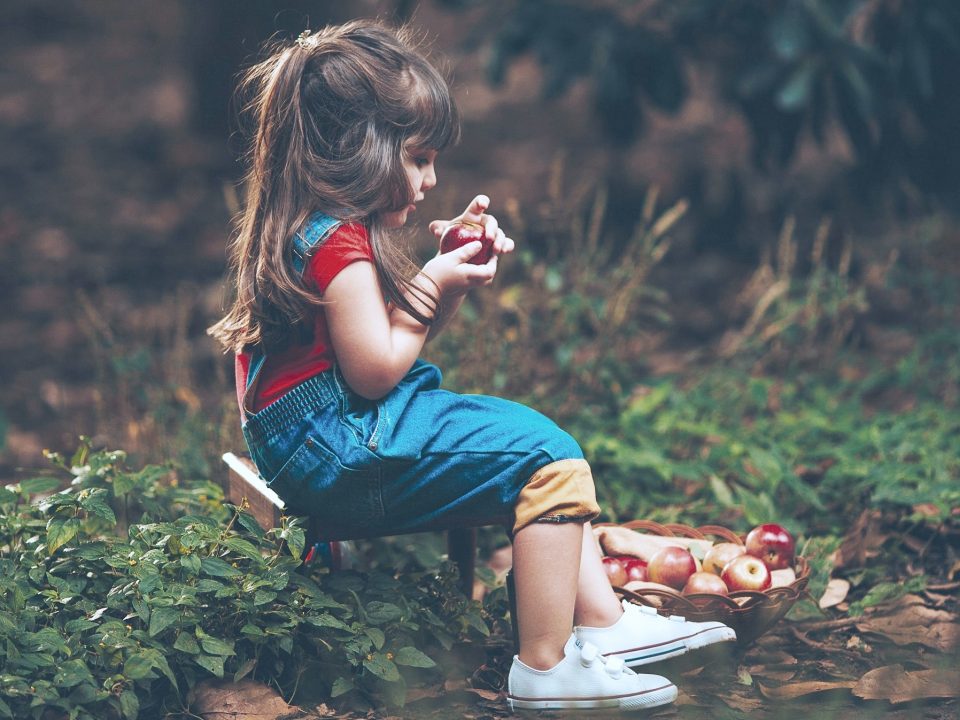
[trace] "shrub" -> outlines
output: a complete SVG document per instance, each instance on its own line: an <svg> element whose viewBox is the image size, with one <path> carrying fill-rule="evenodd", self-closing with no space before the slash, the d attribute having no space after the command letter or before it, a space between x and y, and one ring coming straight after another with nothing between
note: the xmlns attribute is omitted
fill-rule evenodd
<svg viewBox="0 0 960 720"><path fill-rule="evenodd" d="M183 487L169 467L149 466L135 472L124 467L124 452L92 451L85 441L70 463L52 453L50 458L74 476L66 489L58 477L35 477L0 489L0 655L0 718L40 718L57 709L81 719L156 717L180 703L191 687L203 679L256 677L294 693L302 669L310 663L312 682L334 696L353 691L392 705L403 704L410 668L434 668L435 662L424 652L488 630L478 608L458 593L453 569L393 577L383 573L304 574L299 570L305 535L299 519L285 519L282 527L263 532L242 509L221 505L219 487L202 482Z"/></svg>

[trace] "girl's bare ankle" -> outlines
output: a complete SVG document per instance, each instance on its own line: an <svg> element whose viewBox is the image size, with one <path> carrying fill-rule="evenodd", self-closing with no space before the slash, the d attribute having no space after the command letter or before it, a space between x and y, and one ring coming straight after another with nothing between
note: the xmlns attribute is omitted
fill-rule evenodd
<svg viewBox="0 0 960 720"><path fill-rule="evenodd" d="M546 649L524 650L522 648L518 655L519 660L525 665L533 669L540 671L546 671L551 669L564 659L564 655L562 650L550 650Z"/></svg>

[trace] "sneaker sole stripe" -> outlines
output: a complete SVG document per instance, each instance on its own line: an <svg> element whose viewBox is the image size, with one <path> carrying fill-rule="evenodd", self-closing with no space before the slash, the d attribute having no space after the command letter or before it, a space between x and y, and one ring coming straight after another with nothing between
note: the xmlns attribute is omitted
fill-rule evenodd
<svg viewBox="0 0 960 720"><path fill-rule="evenodd" d="M554 697L542 698L507 695L508 702L519 707L526 705L543 709L545 704L558 703L557 708L570 707L588 707L592 705L578 705L582 703L603 703L595 706L618 706L622 701L626 701L656 694L660 694L673 696L676 686L672 684L667 684L662 686L634 693L628 693L619 695L574 697Z"/></svg>
<svg viewBox="0 0 960 720"><path fill-rule="evenodd" d="M680 646L674 648L632 657L627 657L623 658L624 663L629 667L633 663L638 663L641 661L677 654L683 654L687 652L687 648L684 646ZM621 655L624 653L611 653L608 657L612 655Z"/></svg>

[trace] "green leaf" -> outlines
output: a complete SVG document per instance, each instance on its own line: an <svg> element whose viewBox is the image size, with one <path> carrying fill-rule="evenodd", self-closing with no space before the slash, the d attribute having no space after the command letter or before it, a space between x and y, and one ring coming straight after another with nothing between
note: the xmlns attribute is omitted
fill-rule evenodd
<svg viewBox="0 0 960 720"><path fill-rule="evenodd" d="M94 489L90 495L81 499L80 504L83 509L92 514L103 519L112 525L116 525L117 520L114 512L107 502L107 498L108 492L104 489Z"/></svg>
<svg viewBox="0 0 960 720"><path fill-rule="evenodd" d="M255 592L254 597L254 605L257 606L267 604L276 599L277 593L273 591L260 589Z"/></svg>
<svg viewBox="0 0 960 720"><path fill-rule="evenodd" d="M180 563L183 568L191 574L195 575L199 573L202 565L201 560L196 554L192 553L188 554L180 555Z"/></svg>
<svg viewBox="0 0 960 720"><path fill-rule="evenodd" d="M181 632L177 637L173 645L174 649L190 654L199 654L201 651L200 647L193 635L188 632Z"/></svg>
<svg viewBox="0 0 960 720"><path fill-rule="evenodd" d="M238 521L243 528L255 536L258 540L262 540L266 534L254 517L245 512L240 512L238 515Z"/></svg>
<svg viewBox="0 0 960 720"><path fill-rule="evenodd" d="M242 574L241 571L233 567L228 563L220 558L214 557L206 557L201 559L201 566L202 572L214 577L234 577Z"/></svg>
<svg viewBox="0 0 960 720"><path fill-rule="evenodd" d="M235 655L234 648L234 640L224 640L203 634L199 638L200 644L205 652L211 655L230 656Z"/></svg>
<svg viewBox="0 0 960 720"><path fill-rule="evenodd" d="M710 487L717 501L722 507L728 508L736 506L731 488L724 481L715 474L711 474L709 478Z"/></svg>
<svg viewBox="0 0 960 720"><path fill-rule="evenodd" d="M375 649L379 650L383 648L386 638L384 632L378 628L373 627L365 628L364 632L374 645Z"/></svg>
<svg viewBox="0 0 960 720"><path fill-rule="evenodd" d="M153 670L154 666L154 662L150 653L143 651L138 653L130 655L125 661L123 669L123 674L128 678L132 680L139 680L154 677Z"/></svg>
<svg viewBox="0 0 960 720"><path fill-rule="evenodd" d="M396 605L375 600L368 603L365 607L368 622L375 624L382 624L400 619L402 615L402 609Z"/></svg>
<svg viewBox="0 0 960 720"><path fill-rule="evenodd" d="M218 678L222 678L224 673L224 657L217 655L206 655L202 654L194 657L195 662Z"/></svg>
<svg viewBox="0 0 960 720"><path fill-rule="evenodd" d="M119 701L120 707L124 717L128 720L136 720L140 711L139 701L136 693L131 690L125 690L120 694Z"/></svg>
<svg viewBox="0 0 960 720"><path fill-rule="evenodd" d="M254 560L262 560L261 552L250 542L241 538L235 537L229 537L223 541L223 545L229 549L239 554Z"/></svg>
<svg viewBox="0 0 960 720"><path fill-rule="evenodd" d="M349 678L341 676L334 680L331 690L331 697L338 697L354 689L354 682Z"/></svg>
<svg viewBox="0 0 960 720"><path fill-rule="evenodd" d="M343 630L350 630L350 626L334 616L328 613L320 613L313 615L309 615L306 619L308 623L317 627L328 627Z"/></svg>
<svg viewBox="0 0 960 720"><path fill-rule="evenodd" d="M150 619L148 632L152 638L180 619L180 612L178 608L170 607L157 607L152 610Z"/></svg>
<svg viewBox="0 0 960 720"><path fill-rule="evenodd" d="M376 652L363 660L363 667L377 677L387 681L392 681L399 680L400 676L399 671L395 663L387 658L385 653L381 652Z"/></svg>
<svg viewBox="0 0 960 720"><path fill-rule="evenodd" d="M19 484L22 493L30 495L53 492L59 489L62 483L59 479L51 477L38 477L22 480Z"/></svg>
<svg viewBox="0 0 960 720"><path fill-rule="evenodd" d="M292 557L298 561L301 559L305 545L305 534L303 529L299 527L287 527L281 533L281 539L285 540Z"/></svg>
<svg viewBox="0 0 960 720"><path fill-rule="evenodd" d="M61 663L54 678L54 682L58 687L67 688L73 687L82 683L94 683L94 678L89 669L84 661L79 659L72 659Z"/></svg>
<svg viewBox="0 0 960 720"><path fill-rule="evenodd" d="M399 665L404 665L413 667L426 668L435 667L436 663L428 656L416 648L411 646L407 646L400 649L396 654L394 658L394 662Z"/></svg>
<svg viewBox="0 0 960 720"><path fill-rule="evenodd" d="M47 535L46 542L48 551L51 555L71 540L78 534L80 527L80 520L76 518L71 518L64 521L57 518L52 518L47 525Z"/></svg>

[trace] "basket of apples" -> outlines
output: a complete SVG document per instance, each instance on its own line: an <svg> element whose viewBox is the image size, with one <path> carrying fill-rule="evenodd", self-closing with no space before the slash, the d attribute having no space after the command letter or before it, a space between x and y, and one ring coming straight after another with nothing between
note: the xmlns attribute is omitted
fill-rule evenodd
<svg viewBox="0 0 960 720"><path fill-rule="evenodd" d="M615 590L628 601L657 608L667 614L680 615L694 621L713 620L722 622L735 629L740 645L752 642L785 615L804 591L809 579L809 568L805 558L795 555L795 539L780 525L770 523L755 527L743 538L721 526L691 527L679 524L664 525L649 521L637 520L620 525L599 523L593 530L603 556L604 566Z"/></svg>

